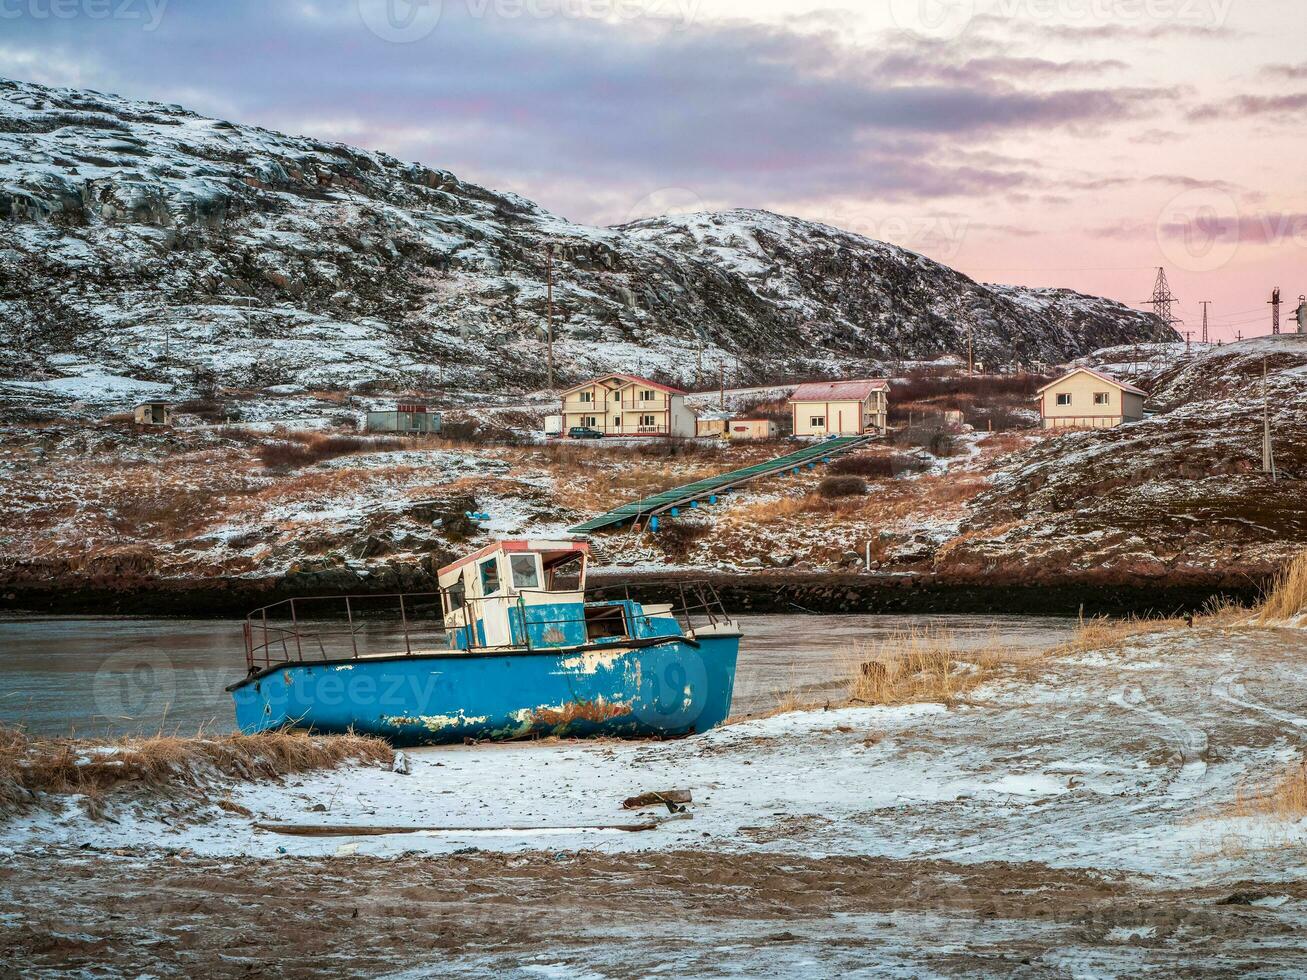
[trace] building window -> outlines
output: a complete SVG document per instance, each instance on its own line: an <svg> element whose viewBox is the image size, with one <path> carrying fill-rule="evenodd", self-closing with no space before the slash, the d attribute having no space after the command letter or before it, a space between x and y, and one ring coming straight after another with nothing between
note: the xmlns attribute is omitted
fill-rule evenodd
<svg viewBox="0 0 1307 980"><path fill-rule="evenodd" d="M642 415L640 418L640 425L643 427L651 427L657 425L657 417L654 415Z"/></svg>
<svg viewBox="0 0 1307 980"><path fill-rule="evenodd" d="M810 418L810 427L815 428L824 428L826 424L826 420L824 416L814 416Z"/></svg>
<svg viewBox="0 0 1307 980"><path fill-rule="evenodd" d="M594 400L594 393L591 391L585 391L580 393L579 401L583 403L592 403Z"/></svg>
<svg viewBox="0 0 1307 980"><path fill-rule="evenodd" d="M1070 406L1072 403L1072 395L1069 393L1065 393L1061 394L1058 394L1056 404L1059 406Z"/></svg>
<svg viewBox="0 0 1307 980"><path fill-rule="evenodd" d="M1098 406L1103 406L1110 405L1111 401L1109 392L1096 392L1094 395L1094 404Z"/></svg>
<svg viewBox="0 0 1307 980"><path fill-rule="evenodd" d="M581 422L582 426L588 428L598 428L598 421L596 416L583 416Z"/></svg>
<svg viewBox="0 0 1307 980"><path fill-rule="evenodd" d="M613 421L613 425L615 429L620 429L622 424L622 419L620 415L614 417Z"/></svg>
<svg viewBox="0 0 1307 980"><path fill-rule="evenodd" d="M644 401L651 401L655 400L655 392L651 390L641 390L639 393L639 400Z"/></svg>

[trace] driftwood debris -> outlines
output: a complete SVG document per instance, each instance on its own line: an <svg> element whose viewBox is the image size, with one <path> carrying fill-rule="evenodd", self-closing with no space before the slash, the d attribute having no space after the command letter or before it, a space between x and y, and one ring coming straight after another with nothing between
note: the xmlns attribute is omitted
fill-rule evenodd
<svg viewBox="0 0 1307 980"><path fill-rule="evenodd" d="M489 832L511 832L527 834L541 832L578 831L595 831L645 832L654 830L673 819L690 819L687 814L657 819L650 819L639 823L545 826L467 826L459 827L340 825L272 823L254 823L254 829L290 836L325 837L380 836L414 834L451 834Z"/></svg>
<svg viewBox="0 0 1307 980"><path fill-rule="evenodd" d="M622 804L625 809L632 810L661 805L666 805L670 813L677 814L686 812L685 805L693 802L691 790L670 790L659 792L649 792L626 799Z"/></svg>

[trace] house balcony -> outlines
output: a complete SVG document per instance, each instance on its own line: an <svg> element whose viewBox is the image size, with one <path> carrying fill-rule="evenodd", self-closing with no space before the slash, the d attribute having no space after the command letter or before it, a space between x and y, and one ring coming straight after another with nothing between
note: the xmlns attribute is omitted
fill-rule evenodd
<svg viewBox="0 0 1307 980"><path fill-rule="evenodd" d="M624 400L620 402L613 401L613 409L620 407L622 411L639 412L665 412L669 406L666 400L647 401L637 400Z"/></svg>

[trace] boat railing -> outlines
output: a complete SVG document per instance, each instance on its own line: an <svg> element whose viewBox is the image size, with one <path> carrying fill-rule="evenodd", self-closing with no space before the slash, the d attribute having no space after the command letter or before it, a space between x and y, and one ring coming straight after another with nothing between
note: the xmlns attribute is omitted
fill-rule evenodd
<svg viewBox="0 0 1307 980"><path fill-rule="evenodd" d="M551 632L591 642L597 607L635 601L631 585L596 588L591 601L556 615L529 614L528 609L548 610L549 605L529 606L524 595L464 599L463 624L453 628L459 642L452 649L440 593L418 593L291 598L250 612L243 625L247 665L250 674L289 663L357 660L369 656L428 656L503 647L476 630L476 621L485 619L485 604L494 604L518 620L519 646L529 650L558 645L543 638ZM659 582L656 588L671 597L671 612L686 637L694 641L699 632L731 623L715 587L702 581ZM605 634L602 639L622 639L619 634ZM633 632L629 623L622 623L628 633ZM655 587L647 585L642 591L648 593Z"/></svg>
<svg viewBox="0 0 1307 980"><path fill-rule="evenodd" d="M672 594L672 614L681 626L686 637L695 639L697 631L729 624L731 620L714 585L706 580L669 580L647 585L638 590L642 595L654 590ZM628 602L637 601L629 582L620 585L602 586L593 590L595 601L618 601L609 597L615 593L620 600Z"/></svg>
<svg viewBox="0 0 1307 980"><path fill-rule="evenodd" d="M354 659L387 652L408 655L425 654L447 650L447 638L439 592L383 595L292 598L257 609L248 615L243 626L248 670L254 672L284 663Z"/></svg>

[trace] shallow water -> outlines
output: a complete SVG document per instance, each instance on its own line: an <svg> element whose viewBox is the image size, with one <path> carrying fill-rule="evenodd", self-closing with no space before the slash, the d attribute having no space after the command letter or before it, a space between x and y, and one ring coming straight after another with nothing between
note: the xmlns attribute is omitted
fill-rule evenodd
<svg viewBox="0 0 1307 980"><path fill-rule="evenodd" d="M224 687L245 675L241 621L23 617L0 619L0 723L24 725L32 734L98 736L139 732L192 734L199 730L228 731L233 727L232 703ZM740 617L745 636L737 677L734 711L737 715L772 709L787 692L837 690L857 647L911 628L947 628L961 647L979 646L994 641L1019 649L1039 650L1057 643L1074 629L1074 621L1025 617L832 615L760 615ZM362 627L357 639L361 653L403 649L403 638L378 623Z"/></svg>

